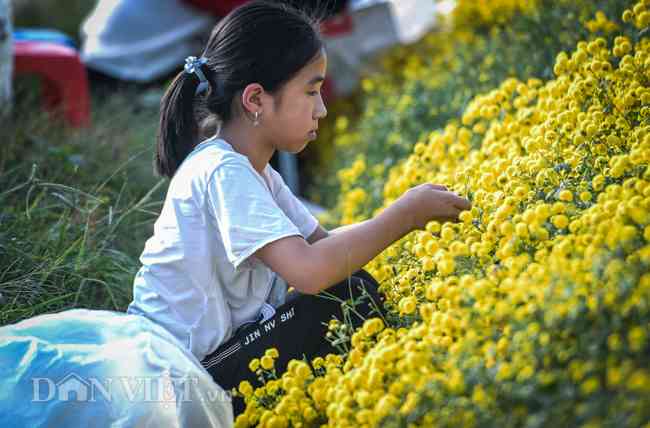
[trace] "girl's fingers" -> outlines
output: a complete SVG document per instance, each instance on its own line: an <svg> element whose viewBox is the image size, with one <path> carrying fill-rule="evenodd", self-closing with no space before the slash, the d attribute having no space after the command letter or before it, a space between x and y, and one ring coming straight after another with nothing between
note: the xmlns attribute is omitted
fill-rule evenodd
<svg viewBox="0 0 650 428"><path fill-rule="evenodd" d="M465 211L471 209L471 205L470 201L464 198L454 195L457 196L453 199L452 203L455 207L461 211Z"/></svg>

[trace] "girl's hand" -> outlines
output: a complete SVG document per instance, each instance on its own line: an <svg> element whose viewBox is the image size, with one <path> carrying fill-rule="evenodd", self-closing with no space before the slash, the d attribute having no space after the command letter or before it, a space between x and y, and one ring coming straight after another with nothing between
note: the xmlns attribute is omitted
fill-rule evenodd
<svg viewBox="0 0 650 428"><path fill-rule="evenodd" d="M466 199L455 194L447 190L445 186L426 183L411 188L395 201L404 211L411 226L410 230L424 229L427 223L433 220L441 222L446 222L450 221L457 222L460 212L471 209L471 203Z"/></svg>

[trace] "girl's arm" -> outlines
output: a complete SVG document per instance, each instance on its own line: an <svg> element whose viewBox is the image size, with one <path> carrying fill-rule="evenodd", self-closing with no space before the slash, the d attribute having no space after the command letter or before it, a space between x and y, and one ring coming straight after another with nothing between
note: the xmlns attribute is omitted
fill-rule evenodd
<svg viewBox="0 0 650 428"><path fill-rule="evenodd" d="M300 237L293 236L277 240L263 247L255 253L257 257L299 291L307 294L315 294L341 281L364 266L387 247L413 230L424 228L430 220L456 221L460 212L470 208L469 202L465 199L431 184L425 184L411 189L376 217L341 229L311 244Z"/></svg>

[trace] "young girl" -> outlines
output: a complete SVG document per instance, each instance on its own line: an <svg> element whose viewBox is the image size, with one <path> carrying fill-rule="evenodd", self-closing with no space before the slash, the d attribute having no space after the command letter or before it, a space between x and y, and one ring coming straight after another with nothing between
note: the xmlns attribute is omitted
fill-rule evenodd
<svg viewBox="0 0 650 428"><path fill-rule="evenodd" d="M161 323L200 361L220 386L228 390L246 379L255 383L255 374L248 369L248 362L273 346L280 351L275 367L283 371L290 359L312 358L336 351L325 338L328 321L348 315L356 327L366 318L381 314L372 307L382 307L375 280L361 268L392 243L431 220L455 221L462 210L470 209L469 202L441 186L426 184L414 187L373 219L327 232L291 192L269 162L276 149L297 153L316 138L319 121L327 112L319 91L326 74L327 56L317 30L317 24L296 9L262 1L252 1L235 10L216 25L201 58L188 58L184 71L176 77L162 100L156 170L171 179L162 211L141 256L142 267L134 280L134 300L127 310ZM197 144L198 127L196 111L201 104L221 125L215 136ZM235 399L235 415L243 410L243 403ZM287 294L288 283L297 291ZM343 307L336 299L348 301Z"/></svg>

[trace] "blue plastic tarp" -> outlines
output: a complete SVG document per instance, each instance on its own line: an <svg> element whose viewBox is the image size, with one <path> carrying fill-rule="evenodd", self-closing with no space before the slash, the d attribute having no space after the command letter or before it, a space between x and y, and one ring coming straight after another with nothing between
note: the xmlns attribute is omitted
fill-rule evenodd
<svg viewBox="0 0 650 428"><path fill-rule="evenodd" d="M64 312L39 316L0 328L0 427L141 427L232 427L233 416L230 396L217 385L192 354L183 348L173 336L164 329L144 317L117 312L89 310L70 310Z"/></svg>

